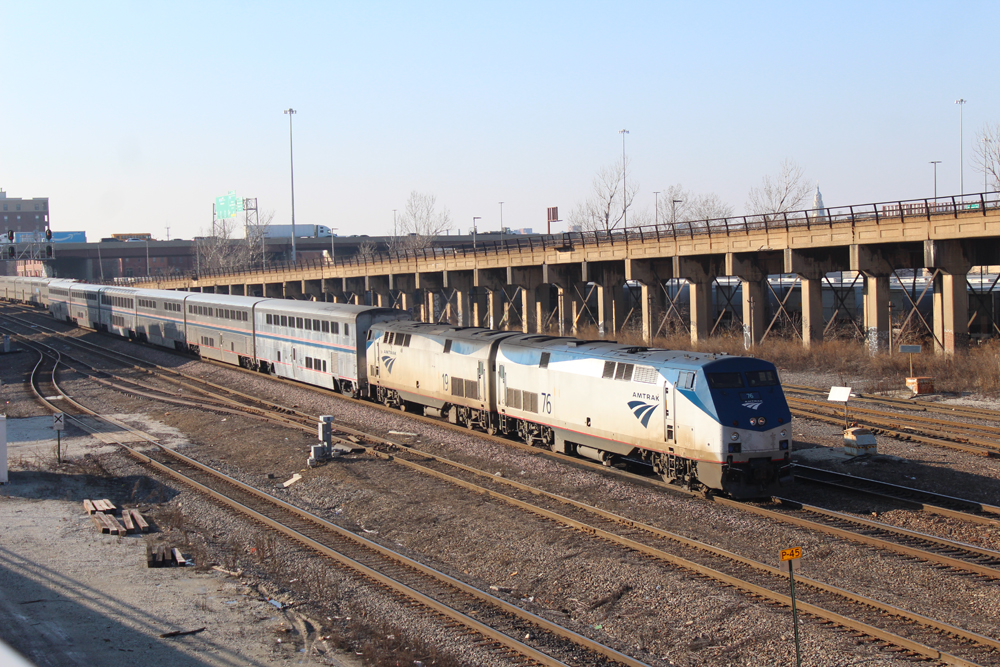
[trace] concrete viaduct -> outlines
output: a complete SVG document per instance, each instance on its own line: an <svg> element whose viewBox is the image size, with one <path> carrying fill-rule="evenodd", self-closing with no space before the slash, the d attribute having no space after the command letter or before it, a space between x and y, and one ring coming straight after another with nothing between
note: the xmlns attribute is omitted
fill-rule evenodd
<svg viewBox="0 0 1000 667"><path fill-rule="evenodd" d="M582 322L595 322L601 336L613 336L627 325L638 329L648 343L674 304L663 284L672 280L685 280L689 287L691 340L703 341L711 332L712 283L723 275L738 279L742 287L742 323L746 347L753 347L765 334L769 275L795 274L801 286L801 338L806 347L822 340L825 327L820 289L829 272L857 271L863 279L863 327L873 353L888 345L890 321L889 286L893 273L902 269L927 269L933 279L933 336L937 353L952 355L968 345L969 300L966 277L973 266L1000 265L1000 201L981 194L790 213L637 228L626 231L574 233L527 239L511 238L507 243L476 248L444 248L319 263L275 271L249 271L135 283L145 287L361 303L410 309L421 321L446 321L460 325L572 334Z"/></svg>

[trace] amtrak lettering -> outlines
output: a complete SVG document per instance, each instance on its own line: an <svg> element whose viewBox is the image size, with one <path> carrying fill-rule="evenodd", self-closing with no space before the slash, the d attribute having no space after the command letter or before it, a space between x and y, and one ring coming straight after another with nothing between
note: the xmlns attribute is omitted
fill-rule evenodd
<svg viewBox="0 0 1000 667"><path fill-rule="evenodd" d="M658 401L661 399L656 395L640 392L633 392L633 398L637 398L652 401Z"/></svg>

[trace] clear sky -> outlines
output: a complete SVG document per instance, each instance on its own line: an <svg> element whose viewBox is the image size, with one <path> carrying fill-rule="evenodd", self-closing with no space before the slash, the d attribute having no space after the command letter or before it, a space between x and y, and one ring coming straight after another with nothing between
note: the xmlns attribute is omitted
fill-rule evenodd
<svg viewBox="0 0 1000 667"><path fill-rule="evenodd" d="M654 192L677 182L698 193L714 192L742 213L748 190L788 157L820 184L827 206L932 196L932 160L938 160L938 194L959 193L959 97L964 98L965 191L982 191L983 177L972 156L973 134L986 123L1000 122L1000 69L995 36L1000 10L998 2L505 2L22 2L0 0L0 185L10 197L48 196L55 231L85 230L91 240L117 232L151 231L155 237L190 238L210 227L213 198L234 190L275 211L275 223L290 222L288 106L299 111L294 118L296 223L335 226L341 235L387 233L412 190L434 194L463 233L478 215L480 230L498 229L501 200L505 226L544 229L546 206L559 206L563 216L587 197L594 172L620 158L623 127L641 206L652 210Z"/></svg>

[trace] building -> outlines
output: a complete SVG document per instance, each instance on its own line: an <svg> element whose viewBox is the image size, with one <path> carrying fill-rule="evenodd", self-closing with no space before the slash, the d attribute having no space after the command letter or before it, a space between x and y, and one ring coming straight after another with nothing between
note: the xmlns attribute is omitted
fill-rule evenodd
<svg viewBox="0 0 1000 667"><path fill-rule="evenodd" d="M21 232L43 232L49 225L49 201L47 197L27 199L8 197L6 192L0 189L0 216L2 216L0 229L4 234L8 231Z"/></svg>

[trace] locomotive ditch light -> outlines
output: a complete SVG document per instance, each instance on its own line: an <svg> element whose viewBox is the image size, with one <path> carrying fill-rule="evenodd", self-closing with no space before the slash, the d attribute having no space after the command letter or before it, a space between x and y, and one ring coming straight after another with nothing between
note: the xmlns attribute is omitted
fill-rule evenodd
<svg viewBox="0 0 1000 667"><path fill-rule="evenodd" d="M730 437L733 442L737 441L741 438L738 432L733 432Z"/></svg>
<svg viewBox="0 0 1000 667"><path fill-rule="evenodd" d="M786 432L783 428L779 433L779 437L782 438L786 437Z"/></svg>

